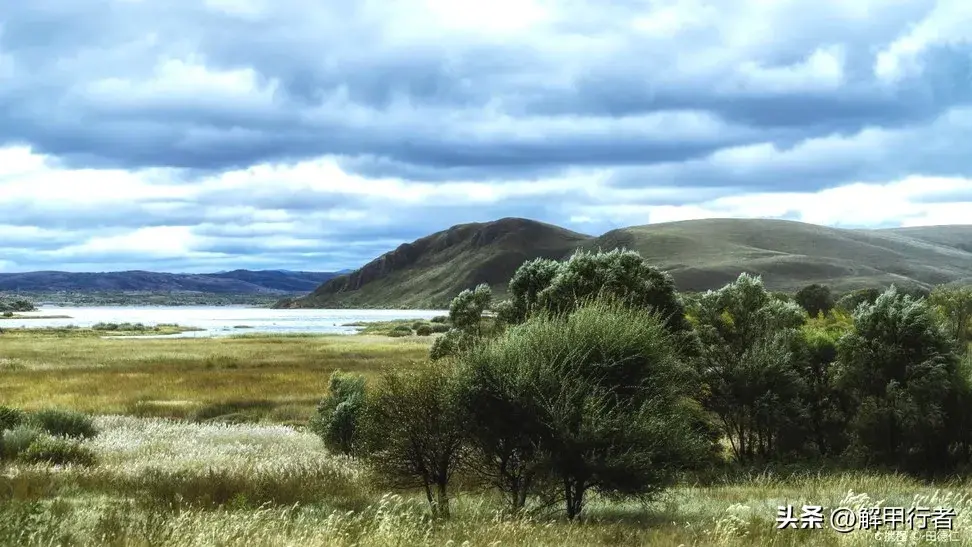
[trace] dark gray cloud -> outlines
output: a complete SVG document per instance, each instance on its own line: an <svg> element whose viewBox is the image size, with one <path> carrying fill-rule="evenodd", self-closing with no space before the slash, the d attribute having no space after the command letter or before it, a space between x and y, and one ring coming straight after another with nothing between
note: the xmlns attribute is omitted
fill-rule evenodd
<svg viewBox="0 0 972 547"><path fill-rule="evenodd" d="M644 0L489 3L480 0L427 12L420 2L385 3L296 0L175 0L160 2L40 0L0 6L0 151L21 145L46 158L45 168L31 167L31 179L0 164L0 221L16 227L0 244L0 267L20 269L60 264L81 268L100 263L186 269L269 264L313 270L359 264L397 245L454 224L520 215L594 233L626 224L710 214L754 214L855 223L767 201L766 193L814 193L859 182L881 184L915 176L972 178L967 142L972 141L972 43L966 30L970 12L964 0L921 0L889 6L879 0L792 2L770 5L756 1L662 2ZM966 190L954 185L896 196L912 216L959 218L954 204L972 200ZM162 252L124 238L133 232L169 236ZM136 185L167 190L113 198L106 185ZM98 186L97 198L83 195L82 185ZM739 197L760 194L744 207ZM540 12L534 24L516 24Z"/></svg>

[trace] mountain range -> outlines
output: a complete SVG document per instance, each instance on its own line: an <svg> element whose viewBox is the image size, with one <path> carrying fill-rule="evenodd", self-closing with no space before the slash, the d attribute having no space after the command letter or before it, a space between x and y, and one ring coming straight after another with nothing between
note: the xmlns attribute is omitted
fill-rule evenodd
<svg viewBox="0 0 972 547"><path fill-rule="evenodd" d="M57 292L61 291L94 292L190 292L217 294L300 294L312 291L322 283L347 271L337 272L313 272L278 270L240 270L198 274L153 272L147 271L85 272L41 271L18 273L0 273L0 291L27 292Z"/></svg>
<svg viewBox="0 0 972 547"><path fill-rule="evenodd" d="M958 225L879 229L843 229L785 220L755 219L705 219L653 224L617 229L595 236L523 218L506 218L491 222L461 224L402 245L354 271L330 278L306 296L280 300L276 308L372 307L444 307L460 291L484 283L490 284L496 297L504 297L508 280L523 261L541 257L563 260L577 250L608 250L623 248L637 251L654 265L670 273L681 291L699 291L718 288L745 272L761 275L767 288L792 292L810 283L822 283L840 291L897 284L902 287L925 287L950 282L972 283L972 225Z"/></svg>

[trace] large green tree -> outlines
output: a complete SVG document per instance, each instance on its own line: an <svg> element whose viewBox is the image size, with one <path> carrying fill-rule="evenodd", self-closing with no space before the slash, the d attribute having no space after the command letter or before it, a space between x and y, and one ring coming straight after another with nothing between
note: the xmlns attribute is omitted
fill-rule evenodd
<svg viewBox="0 0 972 547"><path fill-rule="evenodd" d="M605 495L648 496L671 483L677 471L704 459L709 447L691 397L697 392L694 369L680 357L675 339L661 316L614 303L592 302L568 314L540 313L507 331L497 339L462 356L467 379L468 433L476 450L479 468L507 495L513 509L522 508L531 489L538 485L557 484L569 518L575 518L582 510L587 492L593 489Z"/></svg>
<svg viewBox="0 0 972 547"><path fill-rule="evenodd" d="M720 290L707 292L700 297L692 314L702 345L702 352L697 364L706 388L702 399L705 406L719 417L737 460L746 461L777 457L797 448L801 440L797 428L806 414L800 402L804 386L796 364L794 345L807 314L797 305L774 298L765 288L760 278L745 273Z"/></svg>
<svg viewBox="0 0 972 547"><path fill-rule="evenodd" d="M854 317L854 331L841 338L838 344L838 385L850 396L855 409L850 422L850 455L862 464L886 466L914 472L932 473L949 469L956 463L955 444L961 444L963 418L969 411L960 404L968 397L968 377L961 367L954 340L936 319L926 300L900 293L895 287L891 287L870 306L859 308Z"/></svg>

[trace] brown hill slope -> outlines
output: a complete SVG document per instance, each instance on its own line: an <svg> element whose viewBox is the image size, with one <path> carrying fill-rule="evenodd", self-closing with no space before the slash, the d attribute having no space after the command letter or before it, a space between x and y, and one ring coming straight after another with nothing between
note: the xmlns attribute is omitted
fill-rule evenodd
<svg viewBox="0 0 972 547"><path fill-rule="evenodd" d="M536 221L510 218L488 223L459 225L398 247L351 274L331 279L305 298L280 303L284 307L443 307L462 289L489 282L498 296L504 296L507 280L523 261L538 257L564 258L578 248L610 250L618 247L636 250L662 269L671 272L681 290L695 291L721 287L744 271L761 275L769 289L794 290L810 283L825 283L839 290L888 285L921 286L964 280L972 282L972 251L966 248L972 240L972 225L878 230L853 230L832 228L791 221L755 219L707 219L636 226L612 231L595 238Z"/></svg>
<svg viewBox="0 0 972 547"><path fill-rule="evenodd" d="M493 222L461 224L403 245L379 257L358 270L327 281L307 297L280 302L277 307L424 307L443 308L461 290L486 282L492 286L495 294L503 295L507 282L515 269L525 261L540 257L560 259L592 237L555 226L527 219L505 218Z"/></svg>

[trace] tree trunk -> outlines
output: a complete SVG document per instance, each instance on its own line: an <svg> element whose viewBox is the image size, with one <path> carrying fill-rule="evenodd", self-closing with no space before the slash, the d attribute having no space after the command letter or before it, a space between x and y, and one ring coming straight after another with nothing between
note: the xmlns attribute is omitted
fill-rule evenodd
<svg viewBox="0 0 972 547"><path fill-rule="evenodd" d="M437 496L436 500L437 512L437 516L444 518L449 518L450 516L449 500L447 490L447 484L443 482L437 483Z"/></svg>
<svg viewBox="0 0 972 547"><path fill-rule="evenodd" d="M566 511L569 520L574 520L580 513L583 507L583 498L586 488L583 481L565 478L564 481L566 504Z"/></svg>

